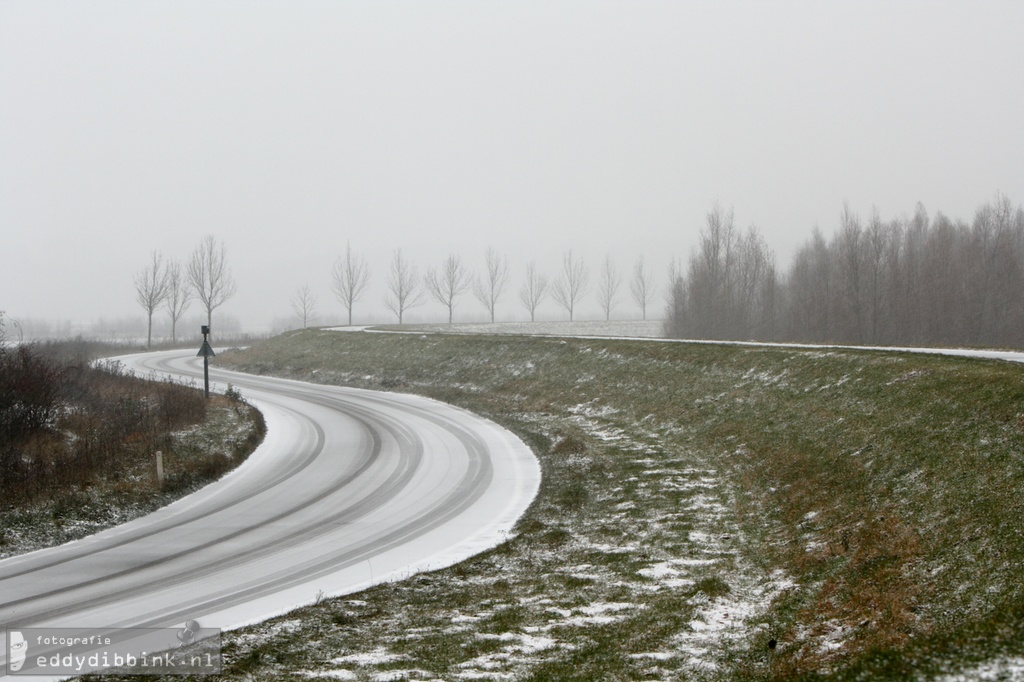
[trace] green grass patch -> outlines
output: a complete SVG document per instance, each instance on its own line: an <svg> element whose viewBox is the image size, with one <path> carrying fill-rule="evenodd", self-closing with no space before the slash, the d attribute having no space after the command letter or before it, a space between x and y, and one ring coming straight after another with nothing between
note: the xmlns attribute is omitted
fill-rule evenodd
<svg viewBox="0 0 1024 682"><path fill-rule="evenodd" d="M357 596L378 616L335 625L316 617L303 618L298 628L320 627L319 645L301 661L273 671L294 674L326 669L339 652L396 652L407 677L507 673L522 679L904 679L1024 654L1023 538L1018 523L1024 516L1024 387L1019 366L1007 363L892 352L793 349L583 339L343 333L311 330L290 333L217 359L238 369L358 387L413 392L455 403L495 420L525 438L543 463L541 492L506 545L421 581L376 587ZM241 631L270 645L280 640L271 623ZM349 666L366 677L384 666ZM271 669L253 663L246 672L257 676ZM314 608L337 609L336 599Z"/></svg>

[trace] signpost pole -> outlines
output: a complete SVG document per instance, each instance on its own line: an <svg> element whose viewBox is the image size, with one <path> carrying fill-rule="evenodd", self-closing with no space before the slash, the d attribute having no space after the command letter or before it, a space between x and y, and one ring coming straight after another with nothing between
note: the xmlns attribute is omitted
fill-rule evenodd
<svg viewBox="0 0 1024 682"><path fill-rule="evenodd" d="M209 399L210 394L209 389L209 359L216 356L208 342L208 337L210 330L209 325L201 325L201 332L203 335L203 344L196 356L203 356L204 362L204 390L205 398Z"/></svg>

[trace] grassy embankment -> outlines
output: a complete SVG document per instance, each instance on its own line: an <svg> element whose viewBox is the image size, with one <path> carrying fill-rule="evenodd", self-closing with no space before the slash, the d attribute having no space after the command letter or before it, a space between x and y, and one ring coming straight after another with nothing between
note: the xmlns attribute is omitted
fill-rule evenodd
<svg viewBox="0 0 1024 682"><path fill-rule="evenodd" d="M424 394L471 409L506 425L532 445L543 466L543 488L508 543L455 567L318 604L227 636L228 676L323 675L364 677L387 672L413 679L511 675L524 680L853 678L898 679L959 671L982 662L1024 655L1024 539L1020 524L1024 510L1024 391L1020 367L1006 363L887 352L827 351L601 340L361 334L312 330L287 334L217 360L238 369L337 384Z"/></svg>

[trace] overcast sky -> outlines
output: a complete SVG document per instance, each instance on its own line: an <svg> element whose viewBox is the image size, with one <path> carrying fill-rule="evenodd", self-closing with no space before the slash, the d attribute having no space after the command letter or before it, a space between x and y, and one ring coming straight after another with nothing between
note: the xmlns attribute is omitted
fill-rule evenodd
<svg viewBox="0 0 1024 682"><path fill-rule="evenodd" d="M289 299L305 283L318 295L320 319L340 319L345 311L329 290L331 264L349 242L373 267L372 287L356 308L356 321L393 319L380 305L390 256L399 247L423 273L453 251L478 270L489 245L508 257L514 281L498 307L498 319L524 319L516 291L531 258L551 277L569 248L595 271L608 253L624 273L643 254L662 285L670 258L687 259L712 202L733 208L739 226L756 225L773 248L782 270L816 224L831 235L845 200L865 218L875 206L885 220L912 213L916 204L965 220L1000 190L1018 205L1024 198L1024 2L828 2L372 1L188 2L0 0L0 308L11 317L90 322L142 314L131 283L152 250L183 260L207 233L224 242L239 292L220 311L253 329L291 315ZM460 299L456 320L483 320L484 309L468 295ZM443 321L444 310L433 302L413 311L407 319ZM638 316L624 285L613 317ZM601 316L592 293L581 306L582 318ZM550 300L540 310L550 320L565 316Z"/></svg>

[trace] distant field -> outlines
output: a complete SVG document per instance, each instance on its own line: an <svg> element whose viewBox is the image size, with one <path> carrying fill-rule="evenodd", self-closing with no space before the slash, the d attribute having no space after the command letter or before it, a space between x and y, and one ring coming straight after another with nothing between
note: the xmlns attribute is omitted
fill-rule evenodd
<svg viewBox="0 0 1024 682"><path fill-rule="evenodd" d="M374 325L371 329L398 331L410 333L421 332L433 332L453 334L487 334L510 335L627 337L638 338L658 338L664 336L663 321L659 320L639 321L562 321L474 323L403 325Z"/></svg>
<svg viewBox="0 0 1024 682"><path fill-rule="evenodd" d="M415 334L338 333L319 329L292 333L218 357L218 363L247 371L332 383L424 394L472 409L515 430L535 449L545 472L540 494L508 543L458 566L312 606L228 636L229 677L287 674L356 679L392 674L395 679L793 679L972 679L985 674L1024 675L1024 533L1024 386L1019 364L892 352L651 343L647 341L428 333L420 326Z"/></svg>

